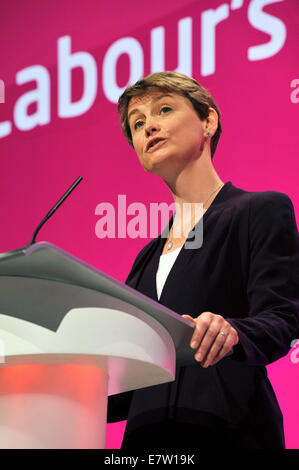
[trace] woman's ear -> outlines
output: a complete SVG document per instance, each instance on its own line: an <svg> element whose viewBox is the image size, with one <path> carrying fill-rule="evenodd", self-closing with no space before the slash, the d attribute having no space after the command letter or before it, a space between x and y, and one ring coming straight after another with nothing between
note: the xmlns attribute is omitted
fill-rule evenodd
<svg viewBox="0 0 299 470"><path fill-rule="evenodd" d="M214 108L210 107L209 110L209 115L206 120L206 132L209 131L212 136L214 135L217 130L218 126L218 114L217 112Z"/></svg>

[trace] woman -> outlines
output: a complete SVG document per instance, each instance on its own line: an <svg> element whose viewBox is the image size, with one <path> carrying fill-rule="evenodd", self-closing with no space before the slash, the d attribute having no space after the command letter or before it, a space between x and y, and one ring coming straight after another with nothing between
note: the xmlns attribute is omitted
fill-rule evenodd
<svg viewBox="0 0 299 470"><path fill-rule="evenodd" d="M166 231L146 245L137 256L126 282L130 286L194 322L194 331L190 344L194 351L194 360L186 366L177 368L175 382L109 397L108 422L128 419L122 449L139 448L150 449L154 447L179 449L190 448L284 448L283 418L264 366L287 354L292 340L299 335L299 241L292 202L287 195L276 191L250 192L236 187L229 181L224 183L215 170L212 161L221 132L220 112L211 95L193 79L174 71L151 74L125 90L119 101L119 110L123 131L128 141L134 148L145 171L158 175L165 181L173 196L176 210ZM199 226L203 228L203 240L200 246L192 247L189 240ZM189 217L183 217L185 204L189 204ZM201 215L195 208L202 207Z"/></svg>

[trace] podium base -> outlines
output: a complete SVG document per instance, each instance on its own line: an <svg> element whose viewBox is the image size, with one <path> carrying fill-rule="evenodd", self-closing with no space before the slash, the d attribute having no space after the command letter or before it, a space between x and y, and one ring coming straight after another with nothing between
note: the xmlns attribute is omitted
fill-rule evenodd
<svg viewBox="0 0 299 470"><path fill-rule="evenodd" d="M0 368L0 449L105 449L107 409L108 377L107 373L96 367L78 364L34 364L3 367Z"/></svg>

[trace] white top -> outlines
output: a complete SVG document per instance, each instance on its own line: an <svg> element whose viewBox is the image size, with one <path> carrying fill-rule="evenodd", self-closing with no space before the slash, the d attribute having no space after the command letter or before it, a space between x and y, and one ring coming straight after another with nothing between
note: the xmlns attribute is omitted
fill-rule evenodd
<svg viewBox="0 0 299 470"><path fill-rule="evenodd" d="M157 296L159 300L165 283L170 271L183 245L182 246L170 252L160 256L159 265L157 271L156 278L156 282Z"/></svg>

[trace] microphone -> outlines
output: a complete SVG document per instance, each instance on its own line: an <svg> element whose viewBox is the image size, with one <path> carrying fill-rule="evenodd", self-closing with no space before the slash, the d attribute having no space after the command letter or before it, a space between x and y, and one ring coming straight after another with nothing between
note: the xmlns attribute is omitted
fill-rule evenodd
<svg viewBox="0 0 299 470"><path fill-rule="evenodd" d="M38 233L47 220L51 217L54 213L70 194L74 189L81 181L84 178L80 175L69 188L52 208L46 215L44 218L37 227L33 234L32 238L28 245L24 247L9 251L10 252L1 253L0 256L0 260L7 257L16 255L23 252L24 250L28 248L35 243L35 240Z"/></svg>

